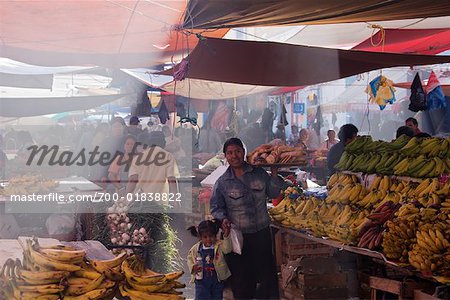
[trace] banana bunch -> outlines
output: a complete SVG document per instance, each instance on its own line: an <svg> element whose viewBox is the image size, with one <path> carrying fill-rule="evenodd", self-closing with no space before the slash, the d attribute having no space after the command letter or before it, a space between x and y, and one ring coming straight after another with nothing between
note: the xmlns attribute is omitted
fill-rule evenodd
<svg viewBox="0 0 450 300"><path fill-rule="evenodd" d="M446 161L449 159L442 159L438 157L434 157L428 158L423 154L416 157L406 157L397 164L395 165L394 170L395 175L409 176L417 178L432 177L437 177L441 174L445 173L448 167Z"/></svg>
<svg viewBox="0 0 450 300"><path fill-rule="evenodd" d="M401 149L409 142L411 138L406 135L403 134L389 143L386 144L386 148L387 148L395 152Z"/></svg>
<svg viewBox="0 0 450 300"><path fill-rule="evenodd" d="M422 138L412 137L405 146L399 150L407 156L415 156L419 154L427 155L425 156L430 157L436 157L445 158L450 156L450 150L449 152L450 144L450 138L445 138L447 139L435 137L429 138Z"/></svg>
<svg viewBox="0 0 450 300"><path fill-rule="evenodd" d="M409 263L415 268L424 272L430 272L442 275L449 275L448 271L450 266L449 262L444 259L450 255L449 230L448 222L438 222L434 224L426 224L420 227L416 234L417 243L416 243L408 254Z"/></svg>
<svg viewBox="0 0 450 300"><path fill-rule="evenodd" d="M369 214L369 210L360 210L359 208L353 207L346 205L339 214L338 213L331 225L325 229L327 235L332 238L347 244L356 244L358 239L358 232L362 225L367 219L366 219Z"/></svg>
<svg viewBox="0 0 450 300"><path fill-rule="evenodd" d="M366 190L363 185L357 183L347 184L348 185L339 184L334 186L330 191L326 199L325 198L326 203L337 203L348 204L355 203L359 201L366 196Z"/></svg>
<svg viewBox="0 0 450 300"><path fill-rule="evenodd" d="M59 272L54 272L52 277L48 277L49 273L42 275L32 276L32 281L27 277L22 277L21 273L23 268L20 260L16 260L8 259L5 263L1 271L0 275L3 286L2 292L4 297L7 299L18 300L45 299L52 300L52 299L56 300L60 298L60 294L65 288L65 287L62 281L67 274Z"/></svg>
<svg viewBox="0 0 450 300"><path fill-rule="evenodd" d="M27 239L24 244L22 244L24 258L23 259L24 269L37 272L42 271L57 271L74 272L81 269L80 265L83 261L86 254L84 250L77 250L71 247L63 246L41 247L37 241L37 239Z"/></svg>
<svg viewBox="0 0 450 300"><path fill-rule="evenodd" d="M291 227L298 229L302 229L307 228L312 224L314 225L314 219L317 219L317 216L313 217L319 212L319 207L323 202L323 201L314 197L301 197L294 206L290 207L288 211L284 213L285 218L280 222L283 225Z"/></svg>
<svg viewBox="0 0 450 300"><path fill-rule="evenodd" d="M89 299L113 299L118 282L124 279L124 277L121 271L121 264L126 258L126 252L123 252L111 260L86 260L81 265L81 269L72 273L70 277L67 278L68 285L66 290L64 299L78 299L82 300Z"/></svg>
<svg viewBox="0 0 450 300"><path fill-rule="evenodd" d="M347 152L354 153L363 152L366 146L371 145L372 148L372 143L373 141L371 136L366 135L364 136L357 136L353 141L346 145L345 149ZM375 145L374 148L375 148L379 145Z"/></svg>
<svg viewBox="0 0 450 300"><path fill-rule="evenodd" d="M77 250L69 246L60 246L44 247L40 246L36 239L32 240L29 239L25 241L24 250L24 270L19 269L18 276L26 282L31 283L36 281L45 283L55 281L60 282L63 275L65 280L64 299L74 300L99 299L113 299L115 292L116 282L124 278L120 270L121 264L126 257L125 252L114 258L109 260L89 260L85 258L86 254L84 250Z"/></svg>
<svg viewBox="0 0 450 300"><path fill-rule="evenodd" d="M163 300L173 300L186 299L181 296L182 292L176 290L186 287L176 280L183 275L183 271L174 272L165 274L161 274L145 268L142 262L135 257L131 257L122 263L122 269L126 279L126 283L121 283L119 289L122 296L127 297L133 300L142 300L146 299Z"/></svg>

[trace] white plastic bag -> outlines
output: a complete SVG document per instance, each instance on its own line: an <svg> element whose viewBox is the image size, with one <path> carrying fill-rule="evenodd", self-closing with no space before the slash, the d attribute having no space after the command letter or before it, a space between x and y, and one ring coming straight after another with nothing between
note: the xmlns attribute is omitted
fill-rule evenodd
<svg viewBox="0 0 450 300"><path fill-rule="evenodd" d="M243 242L243 236L241 231L233 224L231 224L230 234L230 238L232 243L233 248L233 252L240 255L242 254Z"/></svg>

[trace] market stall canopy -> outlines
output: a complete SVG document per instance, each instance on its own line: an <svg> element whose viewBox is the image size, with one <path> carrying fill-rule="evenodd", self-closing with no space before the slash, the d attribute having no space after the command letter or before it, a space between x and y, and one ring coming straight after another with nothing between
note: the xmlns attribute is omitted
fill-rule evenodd
<svg viewBox="0 0 450 300"><path fill-rule="evenodd" d="M107 0L85 1L56 1L52 0L32 1L22 1L2 0L0 4L0 56L38 65L52 66L75 65L81 66L90 65L128 68L150 66L170 61L171 56L181 53L187 53L187 49L193 49L197 41L196 36L183 34L178 29L186 4L186 0ZM207 36L222 37L228 30L221 30L202 34Z"/></svg>
<svg viewBox="0 0 450 300"><path fill-rule="evenodd" d="M0 116L5 117L23 117L43 115L70 111L90 109L120 99L130 95L126 94L116 94L114 95L86 96L80 97L64 97L42 98L0 98Z"/></svg>
<svg viewBox="0 0 450 300"><path fill-rule="evenodd" d="M299 24L325 24L359 22L380 21L446 16L450 15L450 1L434 0L425 1L419 0L368 0L364 1L354 0L328 1L270 0L263 1L257 0L218 0L214 1L204 0L190 0L184 18L184 28L201 28L205 29L262 26L290 25Z"/></svg>
<svg viewBox="0 0 450 300"><path fill-rule="evenodd" d="M450 44L448 36L439 36L444 39L438 41L421 39L426 36L432 37L436 34L440 34L442 29L448 30L450 25L450 17L435 17L437 18L414 19L390 21L371 23L364 22L340 24L291 26L297 30L292 30L292 34L286 37L280 34L274 38L269 33L280 31L282 27L269 27L245 29L253 35L244 35L244 39L251 39L255 36L260 36L265 37L269 41L282 42L293 44L331 48L350 49L364 43L372 45L371 40L375 44L382 45L383 41L386 47L390 44L396 44L396 48L385 49L385 52L428 54L433 54L438 53L442 46ZM410 49L410 45L404 45L402 42L406 40L411 41L420 38L421 47L417 49ZM436 48L435 53L422 53L420 50L428 48L432 49ZM241 29L231 29L226 36L231 36L233 32ZM371 48L367 48L363 50L371 50ZM401 36L397 33L401 32Z"/></svg>
<svg viewBox="0 0 450 300"><path fill-rule="evenodd" d="M244 84L268 86L287 86L310 85L325 82L358 74L368 71L398 66L430 65L450 62L450 56L437 56L382 53L363 51L333 49L268 42L262 42L216 39L211 38L201 39L193 51L186 59L189 64L185 71L186 78ZM172 75L186 65L180 64L172 69L159 73L163 75Z"/></svg>
<svg viewBox="0 0 450 300"><path fill-rule="evenodd" d="M377 32L374 36L351 48L354 50L361 50L379 52L406 53L417 54L425 54L434 55L450 49L450 29L387 29Z"/></svg>
<svg viewBox="0 0 450 300"><path fill-rule="evenodd" d="M209 100L221 100L237 98L262 93L267 93L276 88L274 87L243 84L206 80L190 79L189 78L180 82L171 82L161 86L162 89L180 96L191 98Z"/></svg>
<svg viewBox="0 0 450 300"><path fill-rule="evenodd" d="M260 86L229 83L205 80L189 79L175 83L172 76L151 74L157 71L149 69L140 68L138 69L122 69L122 71L136 78L148 86L154 88L158 88L176 95L194 99L211 100L221 100L247 96L255 94L267 92L275 88L273 87Z"/></svg>
<svg viewBox="0 0 450 300"><path fill-rule="evenodd" d="M53 83L53 74L68 73L92 70L90 67L76 67L72 66L56 67L46 67L27 64L6 58L0 57L0 86L34 88L52 89Z"/></svg>

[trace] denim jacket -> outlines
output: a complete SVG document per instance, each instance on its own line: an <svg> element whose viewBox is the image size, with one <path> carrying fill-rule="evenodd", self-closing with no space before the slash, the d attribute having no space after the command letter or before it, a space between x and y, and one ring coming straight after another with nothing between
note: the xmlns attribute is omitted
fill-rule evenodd
<svg viewBox="0 0 450 300"><path fill-rule="evenodd" d="M245 163L243 176L240 178L236 177L230 166L223 175L219 178L214 187L210 204L212 217L220 220L227 218L234 224L244 233L255 233L269 226L270 220L267 209L267 201L268 197L275 198L279 195L281 188L284 187L284 182L280 177L274 178L270 176L265 170L259 167L254 167Z"/></svg>

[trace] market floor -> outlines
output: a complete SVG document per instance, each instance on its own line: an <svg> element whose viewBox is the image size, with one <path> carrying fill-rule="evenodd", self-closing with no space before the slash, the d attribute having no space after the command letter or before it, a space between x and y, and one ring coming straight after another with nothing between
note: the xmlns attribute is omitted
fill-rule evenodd
<svg viewBox="0 0 450 300"><path fill-rule="evenodd" d="M191 277L190 272L187 267L186 259L190 249L198 240L197 238L192 236L186 229L188 227L194 224L186 224L185 219L185 214L177 214L172 216L171 227L177 232L178 240L176 245L182 260L185 274L179 280L187 286L183 291L186 299L194 299L195 293L194 285L189 282Z"/></svg>

